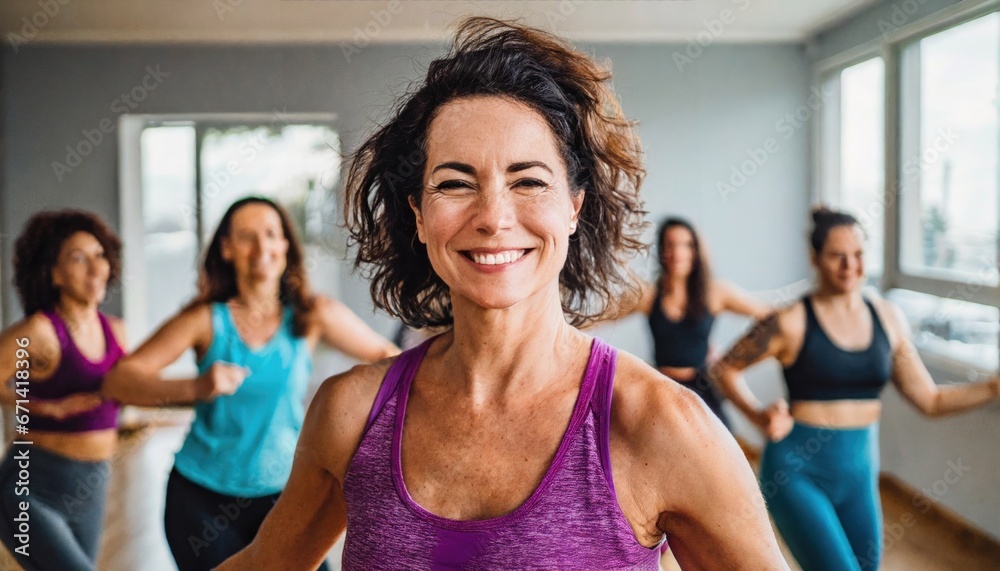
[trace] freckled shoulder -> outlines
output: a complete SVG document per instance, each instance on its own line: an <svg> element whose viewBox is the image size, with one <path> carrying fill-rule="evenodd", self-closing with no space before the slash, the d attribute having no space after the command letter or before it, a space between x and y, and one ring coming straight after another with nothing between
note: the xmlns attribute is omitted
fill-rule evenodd
<svg viewBox="0 0 1000 571"><path fill-rule="evenodd" d="M312 401L306 423L315 429L303 431L306 438L316 437L326 441L319 449L324 450L322 462L342 482L354 453L360 444L366 424L377 394L388 371L397 357L390 357L372 364L356 365L346 372L330 377L323 382Z"/></svg>
<svg viewBox="0 0 1000 571"><path fill-rule="evenodd" d="M695 393L665 376L632 355L620 351L612 401L610 442L616 490L622 503L635 520L654 525L660 514L688 501L697 494L686 492L678 495L677 490L692 490L700 484L692 481L692 470L698 471L698 467L722 465L738 455L738 449L723 425Z"/></svg>
<svg viewBox="0 0 1000 571"><path fill-rule="evenodd" d="M634 439L636 444L644 448L651 435L650 428L655 424L664 427L674 427L711 421L712 414L697 395L662 374L638 358L626 352L619 351L612 398L611 429L620 431L619 436L630 442Z"/></svg>

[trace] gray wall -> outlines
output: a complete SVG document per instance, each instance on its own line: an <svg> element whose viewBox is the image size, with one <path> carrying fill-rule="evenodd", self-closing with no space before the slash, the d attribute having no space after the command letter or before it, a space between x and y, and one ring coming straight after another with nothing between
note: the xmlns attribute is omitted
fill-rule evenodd
<svg viewBox="0 0 1000 571"><path fill-rule="evenodd" d="M50 163L66 161L66 146L79 144L84 132L118 116L116 98L140 84L149 65L169 74L132 112L137 113L269 112L276 107L291 112L336 112L345 151L353 148L410 80L419 76L427 61L441 50L436 46L371 46L347 60L339 47L226 48L214 47L38 47L4 52L6 143L6 191L1 206L3 227L15 236L28 216L37 209L73 206L92 209L118 227L118 211L115 133L107 137L60 183ZM611 58L616 74L615 83L628 114L638 119L648 158L647 200L654 219L669 211L691 216L702 228L714 250L719 273L751 289L773 288L803 276L806 267L800 240L806 206L807 138L803 128L786 141L774 123L806 100L807 62L800 48L789 46L711 47L679 72L670 55L684 47L599 45L588 48L597 55ZM738 191L723 198L715 186L770 136L780 141L780 147ZM347 278L342 294L354 308L368 314L367 289L353 278ZM7 323L20 315L9 284L5 282ZM8 269L12 241L4 241L3 258ZM111 299L107 309L118 311L118 299Z"/></svg>
<svg viewBox="0 0 1000 571"><path fill-rule="evenodd" d="M882 469L899 477L1000 540L1000 471L1000 449L997 445L997 436L1000 432L1000 404L992 404L983 409L945 419L929 420L922 417L894 390L888 390L885 398L881 434ZM809 52L816 58L826 58L881 36L882 31L890 27L916 21L959 2L953 0L897 0L893 2L884 2L819 36ZM963 371L931 370L933 377L940 384L955 382L965 376ZM919 504L912 507L916 515L921 508Z"/></svg>
<svg viewBox="0 0 1000 571"><path fill-rule="evenodd" d="M803 51L793 45L712 47L686 65L677 66L674 54L686 55L683 46L600 46L595 53L611 57L616 87L626 111L638 119L649 172L643 189L650 220L654 223L668 213L687 216L701 232L709 248L715 274L775 303L787 303L796 288L787 287L810 277L805 240L809 196L808 169L811 116L815 113L809 108L809 66ZM604 327L597 332L619 347L649 360L653 353L643 316L633 316L613 327ZM783 394L777 366L766 363L747 374L752 387L765 403ZM713 343L724 349L749 322L724 316L713 332ZM738 432L750 441L762 443L759 433L734 412ZM785 115L798 113L806 119L795 129ZM638 268L654 278L655 266L651 258ZM732 182L733 170L742 168L752 175ZM766 158L759 167L749 162L749 152Z"/></svg>
<svg viewBox="0 0 1000 571"><path fill-rule="evenodd" d="M688 61L685 45L595 45L580 47L612 62L615 86L627 114L637 119L647 158L648 177L643 191L652 222L668 213L688 215L701 230L712 252L717 275L753 291L771 290L769 299L787 302L787 285L809 277L804 240L808 195L809 128L813 112L808 106L809 63L801 47L789 45L711 46ZM50 163L66 161L66 146L80 143L83 130L96 128L105 117L115 120L114 101L141 82L149 65L169 74L132 112L137 113L269 112L276 107L291 112L332 112L338 115L344 150L352 150L392 101L442 48L433 45L371 46L346 59L340 47L91 47L22 47L19 53L4 51L6 174L0 217L9 237L3 244L4 269L9 269L12 240L32 211L69 206L93 209L118 228L117 141L113 133L59 183ZM340 289L343 300L387 335L394 326L386 316L372 314L367 285L345 268ZM598 332L623 349L648 359L651 345L641 318L633 317ZM776 368L763 366L749 376L764 400L781 394ZM715 343L726 346L746 323L737 319L722 319L715 331ZM6 323L21 315L8 280L4 280ZM118 292L111 292L106 311L120 312ZM648 260L638 260L636 269L652 277L654 270ZM743 424L739 431L750 440L760 440L754 430ZM793 128L785 115L798 113L802 123ZM732 181L733 171L742 169L751 175ZM757 154L757 167L748 153Z"/></svg>

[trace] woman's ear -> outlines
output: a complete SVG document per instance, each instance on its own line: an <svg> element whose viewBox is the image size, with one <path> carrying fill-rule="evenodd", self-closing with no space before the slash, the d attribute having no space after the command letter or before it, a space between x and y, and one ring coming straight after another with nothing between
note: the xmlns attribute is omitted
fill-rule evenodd
<svg viewBox="0 0 1000 571"><path fill-rule="evenodd" d="M418 239L421 243L426 244L426 241L424 235L424 224L421 211L419 207L416 203L415 199L412 195L408 197L408 202L415 215L417 230L417 235Z"/></svg>
<svg viewBox="0 0 1000 571"><path fill-rule="evenodd" d="M570 223L570 235L576 232L578 225L579 216L584 200L586 192L581 188L577 193L571 195L572 209L573 207Z"/></svg>

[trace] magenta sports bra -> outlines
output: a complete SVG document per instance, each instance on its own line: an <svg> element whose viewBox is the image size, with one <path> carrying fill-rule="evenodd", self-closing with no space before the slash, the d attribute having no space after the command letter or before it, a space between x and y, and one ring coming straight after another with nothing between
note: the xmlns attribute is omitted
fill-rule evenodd
<svg viewBox="0 0 1000 571"><path fill-rule="evenodd" d="M458 570L503 569L616 570L657 571L660 549L640 545L618 504L612 480L609 449L609 423L612 389L617 356L615 350L595 337L584 378L571 420L550 466L538 487L522 505L505 515L484 520L464 521L442 518L417 505L407 491L402 476L400 442L410 386L432 339L400 355L387 373L375 401L361 443L348 468L343 485L347 506L347 531L343 559L344 571L385 569Z"/></svg>
<svg viewBox="0 0 1000 571"><path fill-rule="evenodd" d="M106 343L105 357L96 362L90 360L80 352L72 338L63 319L55 312L45 311L44 313L54 326L61 349L60 361L56 370L47 380L29 384L28 405L29 412L31 407L30 400L51 400L63 398L75 393L99 391L105 375L124 354L116 340L108 320L102 313L98 313ZM37 414L29 414L29 430L60 432L84 432L117 427L119 405L114 401L107 400L94 409L59 420Z"/></svg>

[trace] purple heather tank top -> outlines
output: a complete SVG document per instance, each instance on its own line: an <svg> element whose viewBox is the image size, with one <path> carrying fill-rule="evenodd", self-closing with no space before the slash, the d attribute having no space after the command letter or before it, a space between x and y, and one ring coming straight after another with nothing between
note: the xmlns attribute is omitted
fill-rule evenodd
<svg viewBox="0 0 1000 571"><path fill-rule="evenodd" d="M42 313L53 323L61 348L60 362L55 372L47 380L29 384L28 407L30 411L30 400L60 399L75 393L99 391L104 376L124 353L116 340L107 317L98 312L106 344L105 356L95 363L82 354L73 340L63 319L55 312L46 311ZM117 424L119 405L114 401L106 400L99 406L83 413L60 420L36 414L30 416L28 429L57 432L82 432L114 428Z"/></svg>
<svg viewBox="0 0 1000 571"><path fill-rule="evenodd" d="M400 355L387 373L371 411L364 436L343 480L347 506L347 530L343 559L344 571L385 569L458 570L502 569L619 570L655 571L658 567L659 549L640 545L618 504L612 480L609 449L609 423L612 388L616 362L616 350L595 337L587 367L571 420L550 466L537 488L522 505L504 515L485 520L463 521L440 517L419 506L408 493L402 475L400 447L409 388L432 339Z"/></svg>

